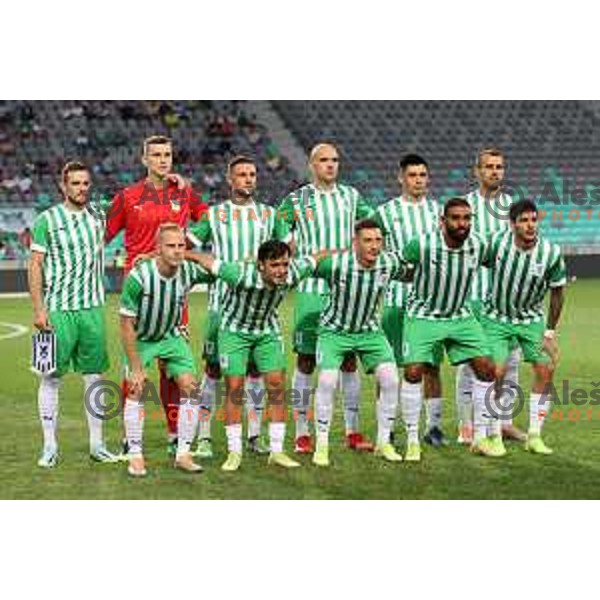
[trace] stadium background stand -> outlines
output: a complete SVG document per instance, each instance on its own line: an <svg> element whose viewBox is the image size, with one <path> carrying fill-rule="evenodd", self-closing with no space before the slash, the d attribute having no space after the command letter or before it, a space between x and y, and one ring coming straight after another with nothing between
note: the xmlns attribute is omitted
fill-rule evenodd
<svg viewBox="0 0 600 600"><path fill-rule="evenodd" d="M597 209L591 220L583 210L590 207L574 204L567 190L600 188L600 104L596 102L560 101L280 101L265 104L274 109L305 152L318 141L332 140L339 146L344 160L342 178L377 203L398 194L396 174L399 157L412 150L420 153L431 163L433 194L440 199L467 192L474 184L469 172L478 148L493 144L503 149L509 159L508 179L517 192L513 195L534 197L546 211L561 210L562 220L548 216L542 223L546 233L569 253L596 252L600 244ZM175 142L177 171L190 178L209 203L225 198L227 191L223 175L228 160L236 153L247 153L256 158L260 171L261 200L273 204L302 179L290 165L263 122L259 122L246 101L0 101L0 207L34 207L38 212L58 200L57 174L66 160L79 159L89 164L93 173L95 195L107 201L118 190L144 176L144 169L140 163L141 141L150 134L168 134ZM23 258L27 252L22 236L0 231L0 258ZM109 261L123 241L117 238L108 251ZM566 203L558 206L550 202L549 189ZM580 209L580 219L569 218L569 210Z"/></svg>
<svg viewBox="0 0 600 600"><path fill-rule="evenodd" d="M261 199L272 204L299 183L284 157L269 136L265 127L244 111L245 102L237 101L5 101L0 103L0 207L32 205L40 212L58 200L57 175L65 161L76 159L87 163L92 169L95 198L107 202L117 191L143 177L144 169L140 162L142 140L149 135L158 134L168 135L174 140L176 170L192 180L208 202L215 202L227 196L227 189L224 174L228 160L235 154L244 153L256 158L260 172ZM16 239L5 232L3 244L12 258L14 245L18 255L22 256L24 248L18 246ZM108 249L108 259L123 242L118 238Z"/></svg>
<svg viewBox="0 0 600 600"><path fill-rule="evenodd" d="M304 147L309 149L316 141L333 140L341 150L348 180L377 202L398 195L396 175L399 158L411 150L424 156L431 165L433 194L439 199L467 192L473 185L469 166L474 163L478 149L491 145L500 147L508 158L507 180L514 184L516 195L535 198L550 215L542 221L545 233L569 252L583 252L600 243L599 205L591 219L585 214L573 213L569 220L569 210L592 208L574 204L567 190L600 188L600 106L597 102L563 101L281 101L273 103L281 118ZM562 220L552 220L552 209L561 210ZM551 197L560 198L565 204L557 205L550 202ZM548 193L552 188L556 195Z"/></svg>

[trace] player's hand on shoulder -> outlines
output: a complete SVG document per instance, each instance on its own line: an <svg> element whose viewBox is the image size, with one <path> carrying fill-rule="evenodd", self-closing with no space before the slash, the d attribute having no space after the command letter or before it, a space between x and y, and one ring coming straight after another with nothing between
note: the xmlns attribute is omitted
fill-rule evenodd
<svg viewBox="0 0 600 600"><path fill-rule="evenodd" d="M190 186L190 182L180 174L172 173L167 176L168 181L173 182L171 183L176 183L178 190L182 190Z"/></svg>
<svg viewBox="0 0 600 600"><path fill-rule="evenodd" d="M323 249L314 254L314 258L315 258L317 262L319 262L327 258L332 255L333 252L327 249Z"/></svg>

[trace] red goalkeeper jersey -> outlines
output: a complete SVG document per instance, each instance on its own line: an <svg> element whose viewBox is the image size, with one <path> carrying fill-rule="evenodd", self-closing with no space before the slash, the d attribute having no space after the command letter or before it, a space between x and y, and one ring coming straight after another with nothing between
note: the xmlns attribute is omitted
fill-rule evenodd
<svg viewBox="0 0 600 600"><path fill-rule="evenodd" d="M180 191L175 182L168 182L164 188L157 189L145 179L116 193L107 216L107 228L106 239L108 243L123 229L125 233L124 241L126 253L125 274L129 272L133 262L138 255L152 252L156 246L156 237L160 224L174 222L186 229L191 221L200 220L202 213L207 210L207 206L189 186Z"/></svg>

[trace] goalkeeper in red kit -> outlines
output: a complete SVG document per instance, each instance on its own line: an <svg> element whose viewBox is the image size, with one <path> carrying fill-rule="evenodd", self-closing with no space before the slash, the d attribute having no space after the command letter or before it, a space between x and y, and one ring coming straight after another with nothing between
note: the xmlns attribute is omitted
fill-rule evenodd
<svg viewBox="0 0 600 600"><path fill-rule="evenodd" d="M126 188L114 196L107 218L106 242L110 242L120 231L124 230L126 257L124 275L128 274L138 256L151 253L155 250L157 235L161 224L171 222L176 223L185 230L191 221L199 220L207 207L181 176L172 173L173 155L173 145L171 140L164 136L153 136L144 140L142 162L147 169L147 176L142 180ZM179 404L179 390L174 381L168 378L162 364L159 363L160 377L160 392L161 402L166 413L169 441L169 453L174 453L177 446L177 428ZM186 327L188 323L188 310L185 306L181 326ZM122 388L126 392L126 382Z"/></svg>

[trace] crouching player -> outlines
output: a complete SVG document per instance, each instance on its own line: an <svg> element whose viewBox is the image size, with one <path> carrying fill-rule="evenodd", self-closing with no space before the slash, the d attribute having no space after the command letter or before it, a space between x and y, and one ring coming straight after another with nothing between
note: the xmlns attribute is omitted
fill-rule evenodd
<svg viewBox="0 0 600 600"><path fill-rule="evenodd" d="M271 418L269 429L270 441L269 463L286 468L292 468L301 466L283 452L285 433L285 417L284 392L286 360L277 311L287 292L303 279L312 275L319 262L327 253L323 252L314 256L292 260L290 248L286 243L276 240L270 240L261 244L258 253L258 261L234 262L222 262L209 255L187 253L187 257L197 262L227 284L222 300L221 327L218 340L220 365L225 378L226 390L226 432L229 452L227 460L222 466L223 471L238 471L242 461L242 438L241 409L243 405L244 385L249 361L252 356L259 372L263 376Z"/></svg>
<svg viewBox="0 0 600 600"><path fill-rule="evenodd" d="M197 392L195 363L190 346L178 329L188 292L196 283L209 283L215 279L196 264L184 260L186 245L184 231L174 223L160 225L158 235L158 255L154 258L137 264L125 280L121 300L121 335L126 357L128 388L124 417L129 461L128 471L131 476L142 477L146 475L143 453L143 430L144 426L143 391L147 376L145 370L155 359L161 359L166 368L168 376L176 381L181 393L181 402L178 420L178 441L175 462L175 467L188 472L199 472L203 469L193 461L190 449L197 427L199 407L199 401L193 398Z"/></svg>

